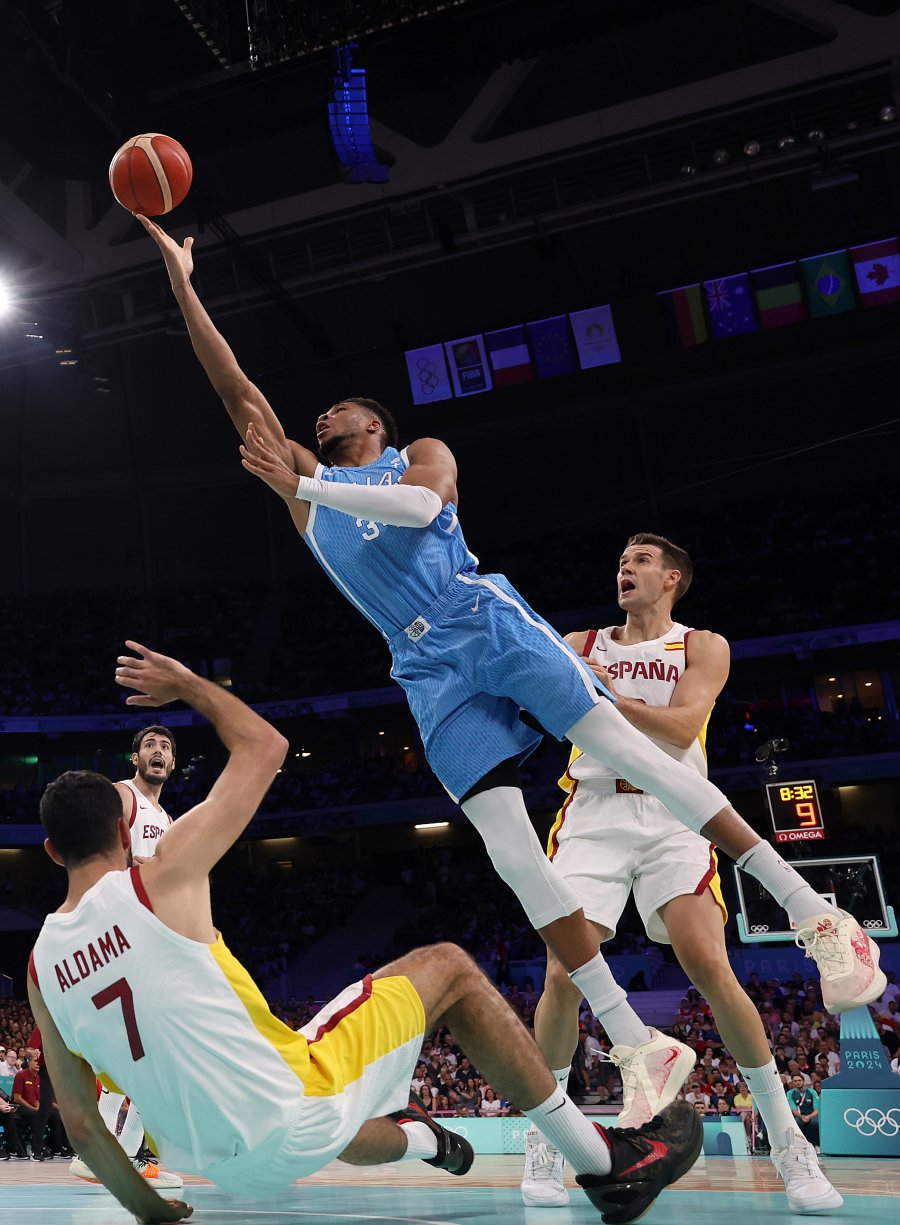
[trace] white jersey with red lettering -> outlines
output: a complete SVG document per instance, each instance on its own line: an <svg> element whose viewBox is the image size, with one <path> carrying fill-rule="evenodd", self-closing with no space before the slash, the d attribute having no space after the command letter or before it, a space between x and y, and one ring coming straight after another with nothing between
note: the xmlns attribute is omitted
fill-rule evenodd
<svg viewBox="0 0 900 1225"><path fill-rule="evenodd" d="M576 892L586 917L614 933L631 892L650 939L658 943L671 943L661 912L668 901L686 894L702 894L708 887L727 921L714 847L699 834L684 827L656 797L646 795L603 763L573 747L566 772L558 783L568 795L550 831L547 855ZM663 637L627 646L616 641L611 628L590 632L582 650L583 656L608 669L616 693L660 707L668 705L688 662L690 627L675 623ZM706 776L705 740L709 714L698 736L686 750L649 736L665 752Z"/></svg>
<svg viewBox="0 0 900 1225"><path fill-rule="evenodd" d="M675 622L667 633L653 640L627 645L618 642L613 636L613 627L591 632L582 652L583 657L607 669L616 692L625 697L643 700L647 705L660 707L669 705L676 686L687 666L691 628ZM705 742L709 715L698 737L685 749L652 737L647 737L669 755L695 769L705 777L707 773ZM567 771L572 781L615 777L615 771L598 760L575 749Z"/></svg>
<svg viewBox="0 0 900 1225"><path fill-rule="evenodd" d="M33 950L30 970L67 1049L85 1059L105 1087L128 1096L138 1105L150 1143L169 1167L202 1175L231 1191L265 1194L311 1173L341 1153L367 1118L380 1117L404 1106L426 1023L421 1001L407 978L395 976L353 984L297 1033L273 1015L257 986L219 936L210 944L185 938L156 918L137 866L107 873L82 896L74 911L48 914ZM165 991L146 966L165 965Z"/></svg>
<svg viewBox="0 0 900 1225"><path fill-rule="evenodd" d="M148 859L154 855L159 840L173 822L172 818L159 806L142 793L133 780L120 780L131 791L132 803L129 821L132 854Z"/></svg>

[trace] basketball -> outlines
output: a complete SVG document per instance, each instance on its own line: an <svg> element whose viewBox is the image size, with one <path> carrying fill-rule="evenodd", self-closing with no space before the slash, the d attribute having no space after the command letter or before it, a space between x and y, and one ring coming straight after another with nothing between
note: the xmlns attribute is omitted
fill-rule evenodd
<svg viewBox="0 0 900 1225"><path fill-rule="evenodd" d="M183 201L191 185L192 177L192 165L186 150L173 138L157 133L146 133L131 138L116 151L109 168L109 183L116 200L130 212L153 216L166 214Z"/></svg>

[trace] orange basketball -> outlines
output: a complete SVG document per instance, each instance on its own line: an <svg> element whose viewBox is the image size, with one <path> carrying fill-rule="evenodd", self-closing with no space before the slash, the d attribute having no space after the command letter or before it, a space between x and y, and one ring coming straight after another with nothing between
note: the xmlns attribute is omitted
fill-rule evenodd
<svg viewBox="0 0 900 1225"><path fill-rule="evenodd" d="M185 198L192 182L192 167L190 159L184 148L172 138L158 133L147 133L131 138L118 149L111 162L109 170L110 186L117 201L130 212L156 216L168 213Z"/></svg>

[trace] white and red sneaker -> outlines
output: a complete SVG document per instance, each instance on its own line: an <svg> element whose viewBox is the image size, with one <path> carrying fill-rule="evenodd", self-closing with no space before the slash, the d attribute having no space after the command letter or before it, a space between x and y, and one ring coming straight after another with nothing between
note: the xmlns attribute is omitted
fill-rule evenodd
<svg viewBox="0 0 900 1225"><path fill-rule="evenodd" d="M614 1046L609 1053L610 1060L618 1066L623 1081L623 1107L615 1125L620 1128L640 1128L674 1100L696 1063L696 1053L691 1048L649 1026L652 1037L650 1041L636 1047Z"/></svg>
<svg viewBox="0 0 900 1225"><path fill-rule="evenodd" d="M795 943L814 959L820 974L823 1003L828 1012L834 1015L868 1004L881 997L887 985L886 975L879 969L879 949L866 932L850 914L842 910L838 919L826 912L807 921L795 934Z"/></svg>

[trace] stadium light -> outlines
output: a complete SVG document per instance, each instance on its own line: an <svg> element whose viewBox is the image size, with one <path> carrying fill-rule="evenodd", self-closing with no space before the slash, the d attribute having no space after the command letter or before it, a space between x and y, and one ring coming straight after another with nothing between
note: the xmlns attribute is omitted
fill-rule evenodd
<svg viewBox="0 0 900 1225"><path fill-rule="evenodd" d="M0 281L0 317L8 315L13 305L13 297L7 285Z"/></svg>

